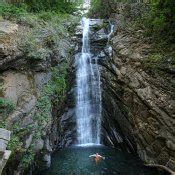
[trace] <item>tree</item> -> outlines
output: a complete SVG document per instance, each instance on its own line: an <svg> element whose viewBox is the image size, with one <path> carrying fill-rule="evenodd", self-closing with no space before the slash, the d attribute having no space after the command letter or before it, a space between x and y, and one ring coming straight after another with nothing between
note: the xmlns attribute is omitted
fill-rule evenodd
<svg viewBox="0 0 175 175"><path fill-rule="evenodd" d="M24 0L27 5L28 5L29 9L36 12L39 11L46 11L50 10L63 12L66 13L71 13L75 10L76 6L76 3L73 1L57 0Z"/></svg>
<svg viewBox="0 0 175 175"><path fill-rule="evenodd" d="M152 0L151 3L152 9L151 24L152 22L153 31L159 35L163 37L164 36L170 41L174 40L175 34L175 1L173 0Z"/></svg>

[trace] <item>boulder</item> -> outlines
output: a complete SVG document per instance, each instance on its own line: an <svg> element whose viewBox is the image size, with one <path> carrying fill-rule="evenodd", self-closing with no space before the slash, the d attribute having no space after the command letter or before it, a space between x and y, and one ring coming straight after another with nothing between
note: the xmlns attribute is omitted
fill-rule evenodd
<svg viewBox="0 0 175 175"><path fill-rule="evenodd" d="M1 128L0 129L0 139L2 139L6 141L9 141L10 139L11 132L5 129Z"/></svg>
<svg viewBox="0 0 175 175"><path fill-rule="evenodd" d="M39 140L36 140L34 144L34 148L35 152L38 152L43 149L44 145L44 141L41 139L37 139Z"/></svg>
<svg viewBox="0 0 175 175"><path fill-rule="evenodd" d="M18 31L18 25L11 22L7 20L3 20L5 21L0 21L0 32L3 33L8 34L12 34Z"/></svg>
<svg viewBox="0 0 175 175"><path fill-rule="evenodd" d="M3 155L6 150L6 149L8 142L7 140L1 139L0 140L0 153Z"/></svg>
<svg viewBox="0 0 175 175"><path fill-rule="evenodd" d="M44 160L46 163L46 168L49 168L51 165L51 155L49 154L45 154L44 156Z"/></svg>

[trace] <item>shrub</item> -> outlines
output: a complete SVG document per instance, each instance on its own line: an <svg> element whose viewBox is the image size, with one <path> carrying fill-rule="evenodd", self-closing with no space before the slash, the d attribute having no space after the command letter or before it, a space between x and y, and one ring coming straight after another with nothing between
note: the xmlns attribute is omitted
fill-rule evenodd
<svg viewBox="0 0 175 175"><path fill-rule="evenodd" d="M23 156L21 161L19 167L25 170L26 169L32 164L34 159L35 153L34 154L33 144L25 153Z"/></svg>
<svg viewBox="0 0 175 175"><path fill-rule="evenodd" d="M159 53L157 53L150 55L149 60L149 62L150 62L154 63L162 60L163 56Z"/></svg>
<svg viewBox="0 0 175 175"><path fill-rule="evenodd" d="M26 7L23 5L22 5L19 7L16 6L3 3L0 3L0 15L4 17L9 19L14 18L18 18L20 16L24 16L27 12Z"/></svg>
<svg viewBox="0 0 175 175"><path fill-rule="evenodd" d="M54 11L64 13L73 13L76 9L76 7L77 3L75 3L63 0L53 0L49 1L41 0L25 0L25 2L27 5L30 11L38 12L41 11L49 11L47 10Z"/></svg>
<svg viewBox="0 0 175 175"><path fill-rule="evenodd" d="M109 5L109 3L113 2L112 1L114 2L114 0L110 0L109 1L105 0L106 1L99 0L95 0L91 2L91 8L89 12L89 15L92 16L97 16L103 18L108 18L110 15L112 10Z"/></svg>
<svg viewBox="0 0 175 175"><path fill-rule="evenodd" d="M12 102L1 97L0 98L0 113L5 114L3 115L8 115L9 114L14 110L15 106Z"/></svg>
<svg viewBox="0 0 175 175"><path fill-rule="evenodd" d="M24 151L22 147L23 147L23 143L21 142L19 137L14 134L13 134L9 142L8 141L7 149L11 150L12 152L12 154L19 152L23 152Z"/></svg>
<svg viewBox="0 0 175 175"><path fill-rule="evenodd" d="M151 4L151 9L152 7L150 18L148 19L150 31L150 34L154 36L156 38L154 39L161 40L159 39L165 40L168 42L174 42L175 32L174 30L175 26L175 1L173 0L164 0L166 1L158 0L152 0L150 6Z"/></svg>

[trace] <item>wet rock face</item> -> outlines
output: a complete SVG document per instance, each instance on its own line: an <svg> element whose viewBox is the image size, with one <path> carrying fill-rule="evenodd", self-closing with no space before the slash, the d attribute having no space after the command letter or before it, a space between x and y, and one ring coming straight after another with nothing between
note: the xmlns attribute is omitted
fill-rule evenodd
<svg viewBox="0 0 175 175"><path fill-rule="evenodd" d="M102 75L101 79L102 83L103 97L102 96L103 101L102 122L102 129L101 133L102 143L108 146L112 146L121 149L128 150L128 152L135 152L136 145L135 147L133 136L130 135L131 127L126 115L125 109L121 109L122 105L118 106L118 97L120 90L115 92L116 88L111 85L113 82L110 77L114 78L109 74L110 70L106 70L105 65L106 63L111 65L111 59L112 49L110 45L108 44L109 36L111 29L110 23L106 21L97 19L90 19L90 31L89 35L90 41L90 46L92 61L94 57L94 65L96 59L98 60L101 74ZM75 86L70 93L68 109L61 118L61 126L59 130L62 131L62 139L61 146L67 146L73 144L71 143L76 143L76 130L75 107L75 101L70 99L74 99L75 90ZM82 27L78 26L76 30L76 36L75 40L78 41L77 45L75 48L75 54L80 54L82 45ZM120 126L118 120L120 120L124 125ZM71 83L75 85L75 82ZM76 70L76 65L75 68Z"/></svg>
<svg viewBox="0 0 175 175"><path fill-rule="evenodd" d="M76 76L75 78L76 72L76 62L74 59L74 66L73 66L70 74L73 75L69 80L69 83L71 87L69 90L67 97L65 106L64 113L59 120L59 140L58 147L66 147L77 143L77 128L76 124L75 107L76 106L75 102L76 96L75 98L76 92ZM91 48L91 55L95 65L95 58L99 56L99 59L103 58L106 56L105 52L104 54L107 43L108 37L108 30L107 26L110 25L106 22L103 22L103 20L97 20L90 20L90 31L89 36L91 45L90 50ZM81 58L82 40L83 30L81 24L80 25L76 27L75 37L73 38L76 42L77 44L74 51L75 57ZM104 27L104 23L105 25L107 27Z"/></svg>
<svg viewBox="0 0 175 175"><path fill-rule="evenodd" d="M123 134L128 144L132 145L143 160L157 163L165 165L174 170L175 170L175 155L174 149L175 145L174 134L174 113L175 115L174 107L175 103L174 96L175 89L170 84L165 77L158 76L155 78L146 72L142 67L142 61L147 55L150 45L144 41L129 34L118 30L118 32L112 37L110 42L113 48L113 56L109 59L107 59L101 63L103 67L102 79L103 81L103 108L105 117L117 122L118 125L114 124L114 128L119 127Z"/></svg>
<svg viewBox="0 0 175 175"><path fill-rule="evenodd" d="M66 102L64 106L65 108L63 112L64 112L62 116L60 117L59 122L58 129L59 133L59 137L58 148L62 148L66 147L71 146L71 145L76 143L76 126L75 109L74 93L74 89L73 88L69 90L66 100L65 100ZM74 85L74 77L72 77L69 83L72 85L73 83ZM72 72L73 75L76 72Z"/></svg>
<svg viewBox="0 0 175 175"><path fill-rule="evenodd" d="M130 135L131 130L131 126L128 120L125 115L126 115L125 109L123 109L117 104L118 97L120 90L116 92L114 91L116 90L113 83L114 79L109 73L110 69L109 70L105 68L107 64L111 65L111 59L112 49L108 42L110 35L112 27L108 21L97 19L90 19L90 31L89 35L90 41L90 47L92 59L94 58L94 64L97 58L99 65L101 74L102 100L103 98L102 107L102 128L101 133L102 143L108 146L111 146L126 150L129 152L135 152L136 145L135 147L133 136ZM81 51L82 28L78 27L78 37L79 45L77 46L76 53ZM122 128L119 124L119 119L123 123Z"/></svg>

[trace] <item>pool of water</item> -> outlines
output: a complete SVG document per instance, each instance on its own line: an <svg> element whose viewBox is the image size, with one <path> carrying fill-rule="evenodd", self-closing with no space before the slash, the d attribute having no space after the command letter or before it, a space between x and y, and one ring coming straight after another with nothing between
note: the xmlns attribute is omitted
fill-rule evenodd
<svg viewBox="0 0 175 175"><path fill-rule="evenodd" d="M143 163L138 157L131 154L107 147L101 146L89 147L74 147L66 148L62 149L54 154L52 158L52 164L49 170L39 173L42 175L86 175L90 174L95 175L159 175L159 173L152 169L150 169L144 166ZM105 157L105 160L97 164L95 162L92 158L89 158L89 154L90 155L95 153L99 153L101 155Z"/></svg>

